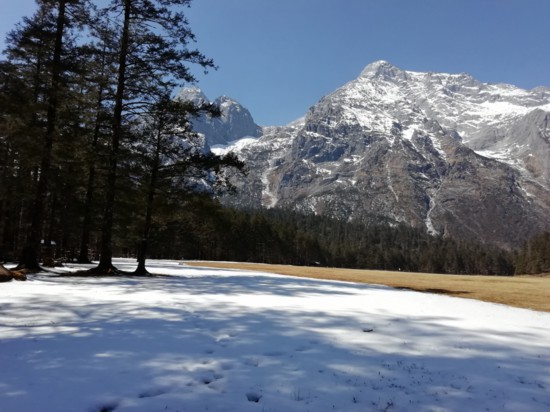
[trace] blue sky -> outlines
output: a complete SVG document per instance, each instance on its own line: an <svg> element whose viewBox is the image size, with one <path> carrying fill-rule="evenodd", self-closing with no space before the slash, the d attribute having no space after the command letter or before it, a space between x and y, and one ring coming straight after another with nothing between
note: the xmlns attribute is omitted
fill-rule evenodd
<svg viewBox="0 0 550 412"><path fill-rule="evenodd" d="M220 67L205 76L197 69L198 85L211 100L225 94L239 101L250 110L257 123L263 125L282 125L300 117L323 96L356 77L366 65L381 58L403 69L419 71L468 72L481 81L493 83L506 82L525 88L550 85L550 0L194 0L187 12L193 30L197 37L197 47ZM31 15L35 8L33 0L0 0L3 9L0 18L0 33L2 37L24 15Z"/></svg>

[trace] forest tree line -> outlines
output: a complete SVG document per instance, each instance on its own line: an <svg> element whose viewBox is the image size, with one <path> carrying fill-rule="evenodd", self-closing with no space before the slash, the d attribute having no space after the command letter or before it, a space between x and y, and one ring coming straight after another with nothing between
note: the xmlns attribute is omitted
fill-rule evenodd
<svg viewBox="0 0 550 412"><path fill-rule="evenodd" d="M345 222L314 215L305 215L288 210L278 209L245 211L224 207L214 200L197 197L155 227L151 248L152 258L222 260L284 264L389 270L451 274L513 275L516 271L517 260L521 253L516 251L508 251L489 245L458 241L450 238L434 237L422 230L403 225L392 227L385 225L375 225L367 226L351 222Z"/></svg>
<svg viewBox="0 0 550 412"><path fill-rule="evenodd" d="M92 272L99 274L118 273L112 262L116 239L139 237L137 274L146 274L145 263L153 217L159 208L182 200L190 191L222 189L229 186L224 172L226 168L242 169L243 164L231 155L220 157L207 151L201 137L192 132L190 121L191 117L204 113L216 116L220 110L208 104L200 106L172 99L177 88L196 81L189 66L205 70L215 68L213 61L189 46L195 39L183 12L191 0L116 0L97 2L89 0L38 0L35 15L24 18L8 35L0 67L0 259L13 258L20 263L16 269L30 272L40 270L39 259L51 258L55 249L74 250L80 263L88 261L92 252L99 256L99 264Z"/></svg>

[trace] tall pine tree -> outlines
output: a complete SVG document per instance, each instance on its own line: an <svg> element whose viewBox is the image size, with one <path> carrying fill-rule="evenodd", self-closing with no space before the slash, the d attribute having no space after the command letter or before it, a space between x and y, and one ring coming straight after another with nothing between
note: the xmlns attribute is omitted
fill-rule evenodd
<svg viewBox="0 0 550 412"><path fill-rule="evenodd" d="M60 128L59 121L60 94L63 87L63 77L67 70L64 60L67 53L68 38L70 38L70 29L81 24L78 19L85 15L85 1L69 0L42 0L38 2L39 8L33 19L28 19L8 36L8 47L6 52L11 64L17 69L13 72L16 77L27 76L31 89L27 86L23 90L28 96L24 111L30 114L30 124L34 126L33 130L28 129L20 137L26 134L25 139L39 141L39 162L31 168L34 176L34 192L32 196L31 206L28 210L29 218L29 225L24 241L19 268L31 271L39 270L38 258L42 236L46 201L49 190L54 148Z"/></svg>
<svg viewBox="0 0 550 412"><path fill-rule="evenodd" d="M112 262L112 242L117 176L120 152L120 145L124 143L129 124L147 112L147 108L159 100L166 90L195 80L188 67L189 62L206 68L213 67L213 62L196 50L190 50L188 46L195 39L181 8L190 5L190 0L113 0L107 11L113 21L119 21L120 31L118 37L117 66L117 81L112 120L108 172L103 219L100 263L92 272L99 273L112 273L117 271Z"/></svg>

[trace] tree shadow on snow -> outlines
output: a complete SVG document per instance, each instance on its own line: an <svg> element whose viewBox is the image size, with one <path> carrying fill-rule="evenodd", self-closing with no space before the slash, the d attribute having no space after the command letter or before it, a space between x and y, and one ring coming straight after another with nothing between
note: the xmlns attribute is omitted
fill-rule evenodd
<svg viewBox="0 0 550 412"><path fill-rule="evenodd" d="M547 409L550 405L547 350L541 338L543 331L530 330L509 336L502 334L497 327L464 328L460 316L419 315L392 309L392 299L400 299L402 292L383 287L253 274L231 273L207 269L204 276L139 279L42 279L44 290L20 299L0 299L0 410L27 410L41 401L43 409L61 411L68 402L73 410L114 410L130 405L141 405L142 410L173 408L223 410L223 405L241 405L243 411L252 403L259 403L268 410L345 410L349 411L461 409L474 405L476 410L501 410L509 408L528 410ZM352 298L357 294L369 300L369 292L386 291L389 299L386 308L368 311L360 306L350 305L344 309L312 306L300 299ZM60 285L73 291L61 300L55 293ZM278 298L272 306L265 301L270 295ZM238 300L241 295L253 300Z"/></svg>

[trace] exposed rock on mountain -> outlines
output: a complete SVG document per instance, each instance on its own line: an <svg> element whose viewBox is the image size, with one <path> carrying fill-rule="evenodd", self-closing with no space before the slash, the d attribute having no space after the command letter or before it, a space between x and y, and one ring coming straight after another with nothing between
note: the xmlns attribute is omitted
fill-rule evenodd
<svg viewBox="0 0 550 412"><path fill-rule="evenodd" d="M226 145L231 142L246 137L259 137L262 132L261 127L255 124L249 111L237 102L226 96L220 96L212 102L220 108L221 112L221 117L215 118L203 115L193 120L193 127L196 132L205 134L207 142L210 146L219 145ZM182 100L188 100L198 104L205 103L209 103L208 99L200 89L196 88L184 88L177 97Z"/></svg>
<svg viewBox="0 0 550 412"><path fill-rule="evenodd" d="M515 246L540 231L550 229L550 89L542 88L526 91L510 85L481 83L467 74L421 73L401 70L384 61L368 65L360 76L324 98L311 108L303 120L284 127L266 128L261 139L242 141L226 150L235 150L251 169L247 179L238 178L239 195L226 201L244 206L287 207L343 219L370 222L404 223L423 228L432 234L485 241L505 247Z"/></svg>

